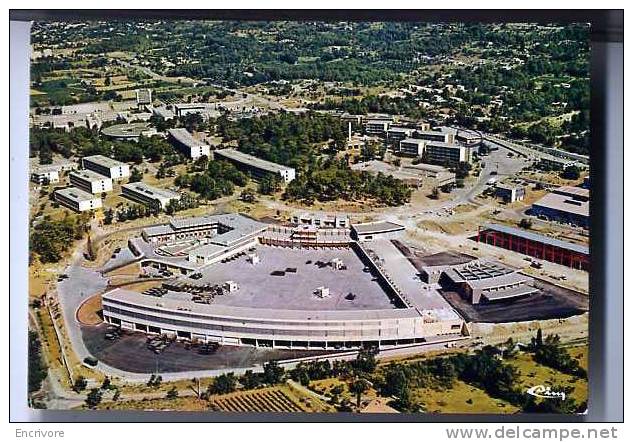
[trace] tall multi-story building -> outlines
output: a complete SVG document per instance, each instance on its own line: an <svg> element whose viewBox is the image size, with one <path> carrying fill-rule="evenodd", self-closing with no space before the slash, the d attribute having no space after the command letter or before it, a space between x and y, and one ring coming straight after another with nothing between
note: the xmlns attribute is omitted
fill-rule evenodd
<svg viewBox="0 0 633 442"><path fill-rule="evenodd" d="M424 140L411 138L407 138L400 141L399 146L399 152L401 155L421 157L422 156L427 142Z"/></svg>
<svg viewBox="0 0 633 442"><path fill-rule="evenodd" d="M391 124L391 120L375 119L370 119L365 124L365 134L370 135L385 136Z"/></svg>
<svg viewBox="0 0 633 442"><path fill-rule="evenodd" d="M387 132L387 138L389 142L398 142L411 137L415 130L415 129L403 127L390 127Z"/></svg>
<svg viewBox="0 0 633 442"><path fill-rule="evenodd" d="M433 131L424 131L418 130L413 134L413 138L434 142L437 142L449 144L453 144L455 140L453 132Z"/></svg>
<svg viewBox="0 0 633 442"><path fill-rule="evenodd" d="M456 166L463 162L471 163L471 147L466 146L441 142L432 142L430 141L426 143L424 150L424 160L426 163L443 165L448 166Z"/></svg>

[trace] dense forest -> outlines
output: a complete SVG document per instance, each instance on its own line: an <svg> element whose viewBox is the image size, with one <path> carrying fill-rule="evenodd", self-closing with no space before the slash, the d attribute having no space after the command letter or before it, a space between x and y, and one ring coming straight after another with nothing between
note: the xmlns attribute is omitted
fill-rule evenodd
<svg viewBox="0 0 633 442"><path fill-rule="evenodd" d="M36 128L30 128L30 157L39 157L40 164L50 164L53 160L53 154L58 154L66 158L74 156L84 156L100 154L113 158L120 161L140 165L145 159L154 162L169 157L173 157L170 162L174 163L183 162L182 158L165 139L158 136L148 137L141 136L138 142L130 142L106 139L100 135L98 131L79 127L67 132L62 129Z"/></svg>
<svg viewBox="0 0 633 442"><path fill-rule="evenodd" d="M312 113L298 115L282 112L254 118L232 121L225 117L219 118L217 122L218 135L222 137L225 142L237 141L239 150L267 160L301 169L305 167L319 155L323 152L316 145L325 145L333 150L344 148L346 139L346 130L343 123L339 119L332 116Z"/></svg>

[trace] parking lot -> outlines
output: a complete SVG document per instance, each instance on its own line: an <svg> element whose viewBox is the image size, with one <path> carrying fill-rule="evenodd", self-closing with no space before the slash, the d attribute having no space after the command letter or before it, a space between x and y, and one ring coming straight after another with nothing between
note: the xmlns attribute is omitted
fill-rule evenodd
<svg viewBox="0 0 633 442"><path fill-rule="evenodd" d="M197 348L186 348L185 344L178 342L173 342L163 349L161 353L156 353L147 347L147 338L145 334L126 331L118 338L111 340L105 338L109 325L103 324L97 326L82 326L83 340L90 353L100 361L115 368L136 373L173 372L207 370L230 368L245 368L262 364L270 360L292 359L298 357L319 355L319 351L281 350L265 349L249 347L225 346L219 346L216 350L205 354Z"/></svg>

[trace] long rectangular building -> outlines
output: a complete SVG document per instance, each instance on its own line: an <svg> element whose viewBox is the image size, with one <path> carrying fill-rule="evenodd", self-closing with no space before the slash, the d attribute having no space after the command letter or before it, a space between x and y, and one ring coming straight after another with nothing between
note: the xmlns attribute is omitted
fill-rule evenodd
<svg viewBox="0 0 633 442"><path fill-rule="evenodd" d="M428 141L452 144L454 143L454 132L432 131L415 131L413 137L417 139Z"/></svg>
<svg viewBox="0 0 633 442"><path fill-rule="evenodd" d="M102 155L95 155L82 158L82 166L84 169L88 169L115 180L123 179L130 176L130 169L129 165Z"/></svg>
<svg viewBox="0 0 633 442"><path fill-rule="evenodd" d="M80 189L73 187L57 190L56 190L54 194L55 201L77 212L80 212L97 209L102 207L102 202L99 197Z"/></svg>
<svg viewBox="0 0 633 442"><path fill-rule="evenodd" d="M180 196L178 193L148 185L141 182L136 182L122 185L122 195L132 200L151 207L155 207L164 210L169 202L173 200L179 200Z"/></svg>
<svg viewBox="0 0 633 442"><path fill-rule="evenodd" d="M563 265L569 267L582 270L589 270L590 264L589 247L564 241L543 235L508 226L496 224L488 224L479 230L476 240L481 242L499 247L537 258Z"/></svg>
<svg viewBox="0 0 633 442"><path fill-rule="evenodd" d="M112 179L90 170L80 170L78 171L72 171L69 175L70 183L79 188L93 194L108 192L112 191L113 189Z"/></svg>
<svg viewBox="0 0 633 442"><path fill-rule="evenodd" d="M280 176L285 183L288 183L295 179L295 169L291 167L286 166L271 162L239 151L235 149L223 149L214 151L214 160L225 160L234 164L237 168L250 173L256 178L260 178L267 175L275 175Z"/></svg>
<svg viewBox="0 0 633 442"><path fill-rule="evenodd" d="M188 157L193 159L197 159L204 155L208 157L210 156L210 147L204 143L198 140L196 140L188 130L183 128L168 129L169 138L170 142L180 151Z"/></svg>

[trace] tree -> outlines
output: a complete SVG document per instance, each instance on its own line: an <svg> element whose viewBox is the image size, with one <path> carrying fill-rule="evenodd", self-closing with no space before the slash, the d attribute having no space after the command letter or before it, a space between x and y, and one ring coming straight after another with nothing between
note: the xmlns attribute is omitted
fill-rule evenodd
<svg viewBox="0 0 633 442"><path fill-rule="evenodd" d="M112 224L114 217L114 211L111 207L104 212L104 223L105 225L109 225Z"/></svg>
<svg viewBox="0 0 633 442"><path fill-rule="evenodd" d="M240 378L240 382L244 387L246 389L253 389L259 387L261 384L261 378L259 374L255 373L251 370L247 370L244 375Z"/></svg>
<svg viewBox="0 0 633 442"><path fill-rule="evenodd" d="M47 375L47 367L42 356L41 349L41 343L36 332L31 330L28 332L28 392L31 393L39 390L43 381Z"/></svg>
<svg viewBox="0 0 633 442"><path fill-rule="evenodd" d="M210 394L225 394L230 393L236 390L237 386L237 380L234 373L230 372L232 373L223 374L215 378L213 383L208 390Z"/></svg>
<svg viewBox="0 0 633 442"><path fill-rule="evenodd" d="M202 155L195 161L194 166L197 170L203 171L207 169L209 162L209 157L206 155Z"/></svg>
<svg viewBox="0 0 633 442"><path fill-rule="evenodd" d="M174 386L167 392L166 397L168 399L175 399L178 397L179 393L176 387Z"/></svg>
<svg viewBox="0 0 633 442"><path fill-rule="evenodd" d="M254 193L252 189L245 189L241 192L240 197L240 199L245 202L248 203L252 203L256 201L255 191Z"/></svg>
<svg viewBox="0 0 633 442"><path fill-rule="evenodd" d="M95 408L101 403L102 399L102 394L99 388L93 388L88 394L86 398L85 402L88 407L89 408L93 409Z"/></svg>
<svg viewBox="0 0 633 442"><path fill-rule="evenodd" d="M524 229L531 229L532 227L532 221L526 218L522 218L520 222L519 223L519 227L523 228Z"/></svg>
<svg viewBox="0 0 633 442"><path fill-rule="evenodd" d="M150 377L150 378L147 383L147 386L158 388L161 385L162 381L162 376L153 374Z"/></svg>
<svg viewBox="0 0 633 442"><path fill-rule="evenodd" d="M73 390L77 392L84 391L87 386L87 381L84 376L79 376L75 381L73 384Z"/></svg>
<svg viewBox="0 0 633 442"><path fill-rule="evenodd" d="M575 180L579 179L581 170L578 166L574 165L570 165L565 168L560 174L562 178L569 180Z"/></svg>
<svg viewBox="0 0 633 442"><path fill-rule="evenodd" d="M357 377L349 386L349 390L352 394L356 395L356 407L360 409L361 398L362 394L368 390L370 384L368 380L363 378Z"/></svg>
<svg viewBox="0 0 633 442"><path fill-rule="evenodd" d="M142 181L143 177L143 173L139 170L136 168L132 168L131 173L130 171L129 183L139 182Z"/></svg>
<svg viewBox="0 0 633 442"><path fill-rule="evenodd" d="M264 382L272 385L277 384L282 382L285 372L284 368L278 365L277 361L270 361L264 365L264 369L263 378Z"/></svg>
<svg viewBox="0 0 633 442"><path fill-rule="evenodd" d="M281 188L281 178L277 175L265 175L260 181L258 187L258 192L265 195L270 195L280 190Z"/></svg>
<svg viewBox="0 0 633 442"><path fill-rule="evenodd" d="M113 385L112 382L108 376L106 376L101 385L101 389L104 390L115 390L116 388L117 387Z"/></svg>
<svg viewBox="0 0 633 442"><path fill-rule="evenodd" d="M375 371L377 364L375 357L377 353L377 349L361 349L358 354L356 360L352 362L352 366L357 373L360 374L364 373L369 374L373 373Z"/></svg>
<svg viewBox="0 0 633 442"><path fill-rule="evenodd" d="M437 187L434 187L432 190L430 197L435 200L439 199L439 191Z"/></svg>

